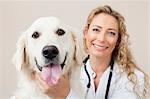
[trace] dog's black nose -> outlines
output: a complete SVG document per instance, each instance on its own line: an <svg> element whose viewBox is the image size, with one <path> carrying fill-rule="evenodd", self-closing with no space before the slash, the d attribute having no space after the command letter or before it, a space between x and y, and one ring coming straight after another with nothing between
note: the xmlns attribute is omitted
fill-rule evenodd
<svg viewBox="0 0 150 99"><path fill-rule="evenodd" d="M56 57L57 56L59 52L56 46L50 45L52 46L45 46L42 51L42 55L46 58L48 59L52 59Z"/></svg>

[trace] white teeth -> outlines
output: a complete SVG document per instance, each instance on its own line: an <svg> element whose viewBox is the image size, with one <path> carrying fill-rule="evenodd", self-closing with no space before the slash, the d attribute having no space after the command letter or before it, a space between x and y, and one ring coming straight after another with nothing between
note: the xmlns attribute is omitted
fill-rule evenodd
<svg viewBox="0 0 150 99"><path fill-rule="evenodd" d="M101 47L102 46L96 45L95 44L93 45L97 48Z"/></svg>
<svg viewBox="0 0 150 99"><path fill-rule="evenodd" d="M108 48L108 47L98 45L94 44L93 44L95 48L105 48L103 49Z"/></svg>

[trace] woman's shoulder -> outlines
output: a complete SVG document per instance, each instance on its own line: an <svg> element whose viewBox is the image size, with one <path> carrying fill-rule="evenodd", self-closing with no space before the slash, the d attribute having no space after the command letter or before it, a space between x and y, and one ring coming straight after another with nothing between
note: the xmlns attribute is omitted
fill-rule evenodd
<svg viewBox="0 0 150 99"><path fill-rule="evenodd" d="M137 77L138 78L144 78L145 74L144 76L144 72L136 67L135 67L133 72ZM119 63L115 63L115 67L113 68L115 68L114 72L117 73L126 73L124 74L128 73L126 71L122 69L120 65L117 64Z"/></svg>
<svg viewBox="0 0 150 99"><path fill-rule="evenodd" d="M135 67L134 74L136 75L137 79L142 80L144 80L145 77L144 72L143 72L140 70L136 68Z"/></svg>
<svg viewBox="0 0 150 99"><path fill-rule="evenodd" d="M144 72L143 72L137 68L134 69L133 73L129 74L124 70L123 70L119 67L120 66L116 64L114 70L114 75L113 75L114 77L113 84L117 85L116 84L122 88L123 88L131 90L133 89L135 83L137 82L137 85L142 88L139 89L143 89L144 87L145 80L145 76ZM134 81L136 82L133 82Z"/></svg>
<svg viewBox="0 0 150 99"><path fill-rule="evenodd" d="M144 72L141 72L143 71L136 68L134 69L134 73L138 81L140 81L140 83L144 83L145 76Z"/></svg>
<svg viewBox="0 0 150 99"><path fill-rule="evenodd" d="M145 75L143 71L137 68L134 68L134 69L133 73L129 73L129 74L124 70L116 63L115 62L114 71L114 75L116 79L119 78L117 79L122 79L124 83L125 81L130 82L129 78L130 76L128 75L132 74L130 75L134 74L133 75L139 83L144 83L145 77Z"/></svg>

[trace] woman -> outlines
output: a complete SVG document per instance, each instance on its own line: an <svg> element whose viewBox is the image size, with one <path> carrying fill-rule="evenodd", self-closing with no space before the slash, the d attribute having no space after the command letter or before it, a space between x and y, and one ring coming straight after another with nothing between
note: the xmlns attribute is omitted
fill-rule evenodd
<svg viewBox="0 0 150 99"><path fill-rule="evenodd" d="M84 62L84 66L81 67L81 75L80 79L82 86L86 93L85 96L88 99L125 99L126 97L129 99L145 99L148 92L148 77L146 73L138 67L134 61L130 51L128 47L128 37L129 37L126 31L126 27L124 23L124 17L109 6L103 6L95 9L89 14L86 25L83 34L84 32L85 49L88 55ZM50 87L44 88L46 85L43 84L42 89L43 87L47 92L47 94L54 95L54 97L60 97L65 99L69 92L68 80L67 76L62 76L61 80L55 87ZM61 84L65 86L62 91L59 88ZM51 89L54 88L56 92L49 92L49 88ZM43 82L39 77L38 82ZM57 94L58 89L60 94Z"/></svg>
<svg viewBox="0 0 150 99"><path fill-rule="evenodd" d="M91 79L92 90L88 93L93 93L90 98L94 97L97 99L99 98L104 99L121 99L124 97L128 96L128 99L137 99L138 97L143 99L146 94L146 88L148 80L147 75L138 67L137 66L133 60L132 56L128 47L128 35L126 31L126 27L124 23L124 19L122 15L115 11L109 6L102 6L104 7L99 7L93 10L90 14L87 20L87 23L84 29L84 33L85 45L87 52L90 56L86 63L87 71L89 71L90 79L93 75L93 79ZM81 72L81 76L83 74L84 76L83 72Z"/></svg>

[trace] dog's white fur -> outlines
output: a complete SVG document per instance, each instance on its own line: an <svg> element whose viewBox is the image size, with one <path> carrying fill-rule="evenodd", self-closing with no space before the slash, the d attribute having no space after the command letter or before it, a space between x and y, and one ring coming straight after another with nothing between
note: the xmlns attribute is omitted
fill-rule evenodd
<svg viewBox="0 0 150 99"><path fill-rule="evenodd" d="M35 71L39 73L41 73L40 72L36 66L36 64L34 58L36 57L37 60L40 65L44 65L44 59L41 54L41 52L44 46L51 45L56 45L59 51L59 62L62 63L64 59L66 51L68 54L63 71L64 72L62 73L71 71L71 75L70 79L71 89L75 91L80 96L82 92L81 91L79 81L80 68L83 58L83 52L81 47L83 43L82 44L82 33L80 32L81 34L77 34L73 29L61 22L58 18L54 17L42 17L35 21L30 27L30 28L25 31L21 36L17 43L17 50L14 56L13 60L17 69L19 72L20 79L19 84L19 88L16 94L16 96L20 99L51 99L51 98L45 95L37 85L32 77L33 77ZM55 31L59 28L64 29L65 33L65 34L61 36L57 35ZM35 39L31 37L34 32L39 32L40 34L39 38Z"/></svg>

